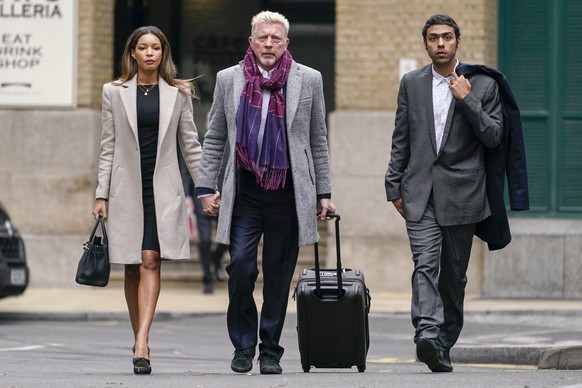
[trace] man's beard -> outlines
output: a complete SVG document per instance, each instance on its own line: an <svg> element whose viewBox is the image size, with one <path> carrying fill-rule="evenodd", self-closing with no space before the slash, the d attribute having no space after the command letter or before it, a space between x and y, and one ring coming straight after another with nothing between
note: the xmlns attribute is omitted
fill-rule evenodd
<svg viewBox="0 0 582 388"><path fill-rule="evenodd" d="M276 58L270 59L272 58L265 59L267 58L260 57L259 59L259 63L264 66L267 67L268 67L272 66L276 64L277 60Z"/></svg>

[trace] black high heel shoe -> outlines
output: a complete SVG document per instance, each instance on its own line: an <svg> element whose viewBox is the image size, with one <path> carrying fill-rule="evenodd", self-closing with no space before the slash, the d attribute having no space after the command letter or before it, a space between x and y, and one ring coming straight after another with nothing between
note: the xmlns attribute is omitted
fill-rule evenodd
<svg viewBox="0 0 582 388"><path fill-rule="evenodd" d="M133 366L134 374L150 374L152 369L151 368L150 360L142 357L135 357L137 358L133 358Z"/></svg>
<svg viewBox="0 0 582 388"><path fill-rule="evenodd" d="M134 373L135 374L150 374L151 372L151 364L149 359L142 357L133 357L133 360L132 360L134 368L133 367ZM132 349L134 354L135 352L135 344ZM149 358L150 349L148 345L148 356Z"/></svg>

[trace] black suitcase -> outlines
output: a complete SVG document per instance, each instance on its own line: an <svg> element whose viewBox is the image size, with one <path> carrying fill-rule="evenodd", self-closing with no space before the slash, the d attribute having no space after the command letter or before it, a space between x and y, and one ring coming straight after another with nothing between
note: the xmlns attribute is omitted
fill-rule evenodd
<svg viewBox="0 0 582 388"><path fill-rule="evenodd" d="M318 368L350 368L355 365L359 372L364 372L366 367L366 358L369 345L369 330L368 317L371 298L365 283L363 273L359 270L343 268L341 262L339 227L340 216L336 214L328 215L335 218L337 269L320 269L317 242L314 246L315 260L315 269L303 269L300 273L294 295L297 305L297 329L300 355L303 372L309 372L311 366Z"/></svg>

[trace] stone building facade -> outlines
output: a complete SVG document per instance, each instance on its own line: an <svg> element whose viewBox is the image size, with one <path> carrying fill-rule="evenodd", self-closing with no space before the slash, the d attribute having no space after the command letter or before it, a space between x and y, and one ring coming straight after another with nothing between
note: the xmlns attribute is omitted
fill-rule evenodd
<svg viewBox="0 0 582 388"><path fill-rule="evenodd" d="M331 71L324 71L324 83L332 84L333 102L328 101L330 144L334 190L333 198L342 216L342 250L345 266L363 269L372 292L409 292L412 264L403 220L385 199L383 180L389 158L401 64L419 67L429 62L422 44L421 29L428 16L437 13L448 13L460 24L463 42L457 56L467 62L497 66L498 0L335 0L334 55L318 57L317 52L309 53L314 58L330 65ZM78 0L77 106L73 109L0 109L0 198L25 237L31 276L31 287L58 286L74 286L74 273L80 250L92 223L91 210L96 182L101 126L101 85L112 78L116 59L113 54L116 0ZM582 290L557 279L569 264L572 284L582 270L566 252L582 245L579 238L569 239L563 250L561 268L538 266L536 271L544 280L530 283L527 289L511 288L512 277L507 274L527 266L529 247L547 223L514 220L514 241L507 252L494 254L487 251L479 240L475 241L469 276L468 292L487 296L552 297L582 297ZM219 55L219 51L212 53L213 43L192 38L201 31L195 25L205 22L204 31L212 30L209 20L216 20L215 36L224 38L225 50L229 49L228 36L247 34L249 19L263 3L258 1L214 0L210 2L184 0L170 4L181 4L181 70L187 75L211 74L200 85L207 89L213 86L213 71L196 62L190 50L201 49L208 55ZM317 40L310 38L314 28L300 28L302 41L317 48ZM208 109L209 101L203 101L195 108L203 111L197 118L198 127L203 127L204 112ZM550 241L558 247L565 236L559 232ZM335 259L333 251L328 253L328 264L333 265ZM240 23L233 23L234 15L245 15ZM540 283L547 291L535 292ZM230 35L220 35L230 26ZM498 289L510 290L499 296ZM286 1L270 1L270 6ZM150 1L153 5L169 4Z"/></svg>
<svg viewBox="0 0 582 388"><path fill-rule="evenodd" d="M24 236L31 277L30 286L73 286L76 264L92 221L90 212L94 196L101 127L101 86L111 78L113 13L113 1L78 0L77 47L77 107L73 109L0 109L0 199L7 208L15 224Z"/></svg>

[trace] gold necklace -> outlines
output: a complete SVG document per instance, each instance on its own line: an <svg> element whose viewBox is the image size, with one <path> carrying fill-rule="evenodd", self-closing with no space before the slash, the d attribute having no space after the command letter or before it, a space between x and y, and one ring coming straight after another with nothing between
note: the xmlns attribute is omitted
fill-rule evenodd
<svg viewBox="0 0 582 388"><path fill-rule="evenodd" d="M148 88L143 85L138 84L138 87L143 91L145 96L149 95L147 94L158 84L155 84L151 86Z"/></svg>

